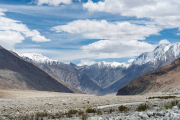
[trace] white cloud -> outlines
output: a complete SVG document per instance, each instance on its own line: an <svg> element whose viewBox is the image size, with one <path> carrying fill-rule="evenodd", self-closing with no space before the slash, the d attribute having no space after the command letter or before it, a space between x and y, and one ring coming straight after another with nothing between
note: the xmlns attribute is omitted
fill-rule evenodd
<svg viewBox="0 0 180 120"><path fill-rule="evenodd" d="M66 25L56 26L51 29L57 32L66 32L70 34L82 35L82 37L90 39L102 39L102 40L95 42L91 44L87 45L81 47L82 52L78 54L84 55L83 59L87 57L92 58L98 59L111 58L116 58L131 57L140 55L143 52L147 52L152 51L155 47L155 45L152 45L146 42L141 42L137 40L145 40L145 38L153 34L156 35L162 30L160 27L153 25L142 25L132 24L128 22L120 22L110 23L104 20L99 21L95 20L78 20L71 22ZM78 56L81 57L83 56Z"/></svg>
<svg viewBox="0 0 180 120"><path fill-rule="evenodd" d="M131 64L135 59L129 59L128 62L129 63Z"/></svg>
<svg viewBox="0 0 180 120"><path fill-rule="evenodd" d="M178 35L180 35L180 33L175 34Z"/></svg>
<svg viewBox="0 0 180 120"><path fill-rule="evenodd" d="M82 66L87 65L89 66L95 64L96 62L95 61L87 60L81 60L81 63L78 64L78 66Z"/></svg>
<svg viewBox="0 0 180 120"><path fill-rule="evenodd" d="M14 44L19 43L21 43L23 39L24 40L25 39L21 34L21 33L14 31L0 31L0 45L8 49L9 49L13 48Z"/></svg>
<svg viewBox="0 0 180 120"><path fill-rule="evenodd" d="M152 45L146 42L141 42L136 40L126 41L120 41L102 40L97 42L96 42L82 47L81 49L86 53L92 53L96 55L105 55L108 59L108 56L112 56L112 59L115 55L117 58L130 57L137 56L144 52L148 52L152 51L155 47L155 45Z"/></svg>
<svg viewBox="0 0 180 120"><path fill-rule="evenodd" d="M167 40L165 39L163 40L162 40L158 43L161 44L169 44L171 43Z"/></svg>
<svg viewBox="0 0 180 120"><path fill-rule="evenodd" d="M126 16L130 17L134 16L138 18L149 18L153 20L158 24L164 27L165 28L180 28L180 5L180 1L176 0L132 0L104 0L103 2L101 1L97 3L94 3L90 0L88 0L88 2L84 4L83 5L84 8L91 12L99 11L100 12L107 12L116 14L118 13L122 15L122 16Z"/></svg>
<svg viewBox="0 0 180 120"><path fill-rule="evenodd" d="M34 2L38 5L42 5L45 4L55 6L57 6L62 3L65 4L71 4L72 2L72 0L36 0L36 2Z"/></svg>
<svg viewBox="0 0 180 120"><path fill-rule="evenodd" d="M133 41L122 42L107 40L107 43L103 44L102 43L106 41L99 41L89 45L81 47L83 48L79 50L54 50L36 49L16 49L16 51L22 54L23 53L40 53L52 59L57 60L64 62L82 60L80 64L83 65L93 64L94 62L89 60L94 60L112 58L129 58L133 56L139 56L141 53L146 52L152 51L156 46L157 45L152 45L145 42ZM101 46L99 50L98 46Z"/></svg>
<svg viewBox="0 0 180 120"><path fill-rule="evenodd" d="M57 32L65 32L73 34L82 34L84 38L93 39L110 39L129 40L143 40L150 35L155 34L157 35L160 30L163 30L159 27L154 25L149 25L143 26L145 25L140 25L132 24L128 22L121 22L109 23L105 20L98 21L96 20L90 20L86 19L88 20L78 20L71 22L66 25L56 26L51 29Z"/></svg>
<svg viewBox="0 0 180 120"><path fill-rule="evenodd" d="M15 44L17 43L21 43L24 39L25 41L25 37L31 37L32 39L32 41L39 42L46 42L51 40L49 39L47 39L43 36L41 36L40 32L39 32L36 30L30 30L27 26L23 24L19 21L18 21L1 16L0 17L0 44L4 47L8 49L13 49ZM0 8L0 13L1 15L1 11L2 11L3 15L5 10L2 10Z"/></svg>
<svg viewBox="0 0 180 120"><path fill-rule="evenodd" d="M4 12L8 11L5 9L1 9L0 7L0 16L5 15Z"/></svg>

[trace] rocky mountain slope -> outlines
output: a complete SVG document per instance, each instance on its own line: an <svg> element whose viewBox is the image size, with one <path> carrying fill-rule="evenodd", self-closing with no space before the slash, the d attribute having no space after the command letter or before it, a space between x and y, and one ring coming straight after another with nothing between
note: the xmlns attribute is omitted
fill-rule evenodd
<svg viewBox="0 0 180 120"><path fill-rule="evenodd" d="M150 71L153 71L157 69L162 66L171 64L174 60L180 57L180 43L175 43L171 44L162 44L156 47L154 51L141 54L131 65L131 66L128 67L126 75L125 75L120 79L116 82L107 88L103 90L101 94L105 94L109 92L110 93L116 92L122 87L127 84L131 81L137 77L138 77Z"/></svg>
<svg viewBox="0 0 180 120"><path fill-rule="evenodd" d="M131 95L143 93L152 92L172 92L179 91L180 89L180 58L179 58L172 63L172 64L164 66L154 71L149 72L143 75L142 76L135 79L128 84L123 87L118 91L117 95Z"/></svg>
<svg viewBox="0 0 180 120"><path fill-rule="evenodd" d="M111 63L106 62L102 61L104 62L98 62L90 66L84 66L80 71L86 74L91 78L97 82L102 88L106 88L107 87L124 76L126 74L128 66L128 64L122 63L113 62Z"/></svg>
<svg viewBox="0 0 180 120"><path fill-rule="evenodd" d="M57 81L57 79L45 72L36 66L36 65L24 60L24 59L20 57L15 53L7 50L0 46L0 89L12 89L31 90L48 91L63 92L72 93L76 91L76 89L68 85L69 86L64 86L66 85L63 81L59 80L60 82Z"/></svg>
<svg viewBox="0 0 180 120"><path fill-rule="evenodd" d="M62 80L66 83L76 88L77 88L82 91L89 94L97 94L99 90L100 92L101 90L101 89L90 77L83 73L77 70L81 68L79 67L74 64L70 63L71 64L67 64L54 60L52 60L40 54L34 53L30 53L32 54L25 54L21 55L23 58L29 61L34 63L40 68L48 73L49 73L57 78L61 79Z"/></svg>

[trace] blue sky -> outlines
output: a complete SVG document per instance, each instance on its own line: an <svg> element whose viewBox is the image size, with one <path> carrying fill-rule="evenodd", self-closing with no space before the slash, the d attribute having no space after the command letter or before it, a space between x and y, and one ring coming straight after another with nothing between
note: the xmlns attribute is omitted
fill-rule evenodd
<svg viewBox="0 0 180 120"><path fill-rule="evenodd" d="M179 42L180 36L180 9L179 11L180 2L173 0L172 1L166 0L133 0L92 0L94 1L88 0L73 0L75 1L67 0L7 0L0 0L0 44L7 49L11 49L20 53L40 53L52 59L55 59L64 62L72 62L77 64L85 62L86 63L93 61L120 62L124 62L128 63L128 60L134 59L142 53L152 51L159 43L170 43Z"/></svg>

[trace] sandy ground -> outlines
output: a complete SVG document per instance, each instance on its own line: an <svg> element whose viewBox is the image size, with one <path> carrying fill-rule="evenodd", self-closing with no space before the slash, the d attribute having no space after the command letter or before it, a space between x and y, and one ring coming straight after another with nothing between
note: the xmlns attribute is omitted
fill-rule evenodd
<svg viewBox="0 0 180 120"><path fill-rule="evenodd" d="M21 114L25 114L30 112L47 111L51 111L52 113L65 112L71 109L85 109L99 106L115 104L128 103L136 102L149 101L147 98L151 96L159 96L160 94L137 95L133 96L117 96L114 94L112 94L104 96L99 96L83 94L76 94L62 93L50 92L30 91L9 90L0 90L0 114L4 115Z"/></svg>

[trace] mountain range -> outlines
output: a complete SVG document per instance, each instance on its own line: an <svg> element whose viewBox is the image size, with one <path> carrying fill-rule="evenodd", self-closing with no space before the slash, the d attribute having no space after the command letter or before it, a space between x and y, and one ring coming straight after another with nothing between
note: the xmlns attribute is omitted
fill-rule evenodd
<svg viewBox="0 0 180 120"><path fill-rule="evenodd" d="M40 68L50 74L62 80L68 84L85 92L85 93L92 94L104 95L109 93L113 93L117 92L120 88L127 84L137 77L138 77L150 71L153 71L165 65L171 64L174 60L180 57L180 43L174 43L172 44L163 44L159 45L151 52L142 53L136 60L129 65L124 63L118 63L114 62L110 63L106 62L98 62L92 65L78 66L72 63L67 64L65 63L60 62L56 60L52 60L40 54L35 53L23 54L21 55L24 59L34 63Z"/></svg>
<svg viewBox="0 0 180 120"><path fill-rule="evenodd" d="M25 54L21 55L24 59L30 62L31 62L35 63L38 67L50 74L62 80L68 84L80 90L85 92L86 93L91 94L95 94L102 89L90 78L90 77L83 73L78 70L81 68L72 63L66 64L65 63L54 60L52 60L40 54L34 53L32 54Z"/></svg>
<svg viewBox="0 0 180 120"><path fill-rule="evenodd" d="M53 76L47 73L38 67L34 64L25 60L17 54L15 52L9 51L0 46L0 89L11 89L30 90L49 91L59 92L74 93L83 93L83 92L67 84L61 80L56 78Z"/></svg>
<svg viewBox="0 0 180 120"><path fill-rule="evenodd" d="M116 92L122 87L127 84L131 81L137 77L139 77L146 73L150 71L153 71L165 65L169 65L170 64L176 59L180 57L180 43L175 43L171 44L162 44L158 46L153 50L155 51L143 53L129 66L127 70L128 72L123 77L113 84L104 90L103 93L104 94L108 92L110 92L111 93L116 91Z"/></svg>

